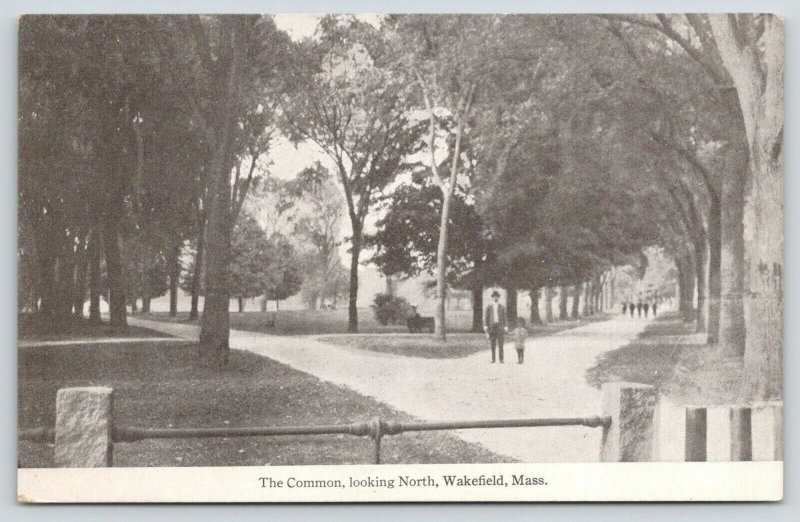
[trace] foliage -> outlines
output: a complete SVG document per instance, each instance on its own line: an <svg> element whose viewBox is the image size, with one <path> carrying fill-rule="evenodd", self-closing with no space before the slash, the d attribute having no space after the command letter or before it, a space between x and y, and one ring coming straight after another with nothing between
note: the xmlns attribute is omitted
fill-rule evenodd
<svg viewBox="0 0 800 522"><path fill-rule="evenodd" d="M399 184L380 204L385 213L376 223L376 233L369 238L368 244L376 249L373 260L385 275L396 275L415 276L423 272L432 274L436 266L436 251L439 231L442 193L424 173L416 173L411 182ZM483 222L473 206L467 203L464 193L460 191L455 194L450 211L451 230L449 240L450 244L448 256L448 279L453 284L477 277L476 267L486 260L490 246L485 234Z"/></svg>
<svg viewBox="0 0 800 522"><path fill-rule="evenodd" d="M333 166L344 195L351 227L351 249L349 321L351 331L357 331L358 264L362 246L365 221L373 209L377 192L386 188L408 165L409 158L420 148L421 125L412 121L408 110L410 87L386 66L391 56L381 33L370 25L347 16L325 16L321 22L317 40L307 41L303 48L302 86L287 97L283 108L286 119L286 133L296 142L308 140L324 152Z"/></svg>
<svg viewBox="0 0 800 522"><path fill-rule="evenodd" d="M274 276L270 271L273 267L271 261L275 255L272 244L254 218L247 214L243 214L239 219L234 228L232 239L230 274L230 288L231 296L237 298L252 298L263 294L267 286L265 282Z"/></svg>
<svg viewBox="0 0 800 522"><path fill-rule="evenodd" d="M274 234L269 240L269 247L265 269L266 275L263 281L263 292L266 298L277 301L286 299L299 292L303 279L296 253L292 244L286 237L279 234Z"/></svg>
<svg viewBox="0 0 800 522"><path fill-rule="evenodd" d="M371 306L376 319L380 325L399 324L403 324L408 316L409 306L406 299L399 296L383 293L377 293Z"/></svg>

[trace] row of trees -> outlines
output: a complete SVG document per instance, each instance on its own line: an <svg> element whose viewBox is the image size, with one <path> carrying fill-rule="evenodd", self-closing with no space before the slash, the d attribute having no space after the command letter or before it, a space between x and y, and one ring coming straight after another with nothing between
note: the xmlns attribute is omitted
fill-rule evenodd
<svg viewBox="0 0 800 522"><path fill-rule="evenodd" d="M324 16L315 38L295 44L267 16L25 17L20 28L20 263L40 285L36 293L46 312L83 297L87 265L92 297L102 283L98 262L103 256L113 325L125 325L124 251L139 255L140 292L150 293L147 274L165 271L174 287L177 246L188 240L197 247L191 286L196 303L203 266L205 295L201 337L202 353L222 365L227 358L233 233L249 192L259 185L259 163L278 134L319 148L333 172L350 225L349 330L358 330L358 269L365 247L375 247L375 260L387 275L432 272L437 282L436 333L446 339L445 299L449 285L477 290L490 283L537 294L540 287L578 287L591 297L612 267L637 263L644 248L660 244L675 262L682 297L697 291L696 325L728 355L745 357L745 394L764 397L780 393L782 289L782 19L768 15L528 16L520 15L392 15L376 27L347 16ZM324 232L316 251L331 253L337 249ZM321 263L318 273L336 272L337 262ZM277 185L263 184L269 194L278 194ZM366 230L377 219L377 232Z"/></svg>
<svg viewBox="0 0 800 522"><path fill-rule="evenodd" d="M414 46L406 66L431 123L427 141L430 159L416 197L436 200L430 205L440 218L435 258L431 238L412 237L404 246L389 243L416 202L400 192L378 234L379 259L387 273L428 269L437 275L440 300L448 278L477 281L476 286L501 283L512 288L554 281L561 286L594 279L608 268L634 260L645 245L661 244L676 261L683 310L725 355L745 358L744 395L764 397L780 395L782 311L782 129L783 27L781 18L769 15L680 15L616 16L499 16L395 17L387 23L389 34L402 34L402 50ZM448 217L458 199L473 207L485 226L466 250L478 258L459 258L459 246L447 255L447 223L460 223ZM445 162L437 165L435 139L446 142ZM439 306L437 331L444 337L443 306ZM439 174L445 164L451 168L448 180ZM417 266L396 266L403 257ZM696 291L699 305L690 304Z"/></svg>

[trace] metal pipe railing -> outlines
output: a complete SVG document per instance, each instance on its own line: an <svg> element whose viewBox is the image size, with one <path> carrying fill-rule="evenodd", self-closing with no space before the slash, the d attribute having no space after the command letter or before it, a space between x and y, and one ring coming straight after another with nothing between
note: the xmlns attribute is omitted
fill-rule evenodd
<svg viewBox="0 0 800 522"><path fill-rule="evenodd" d="M40 427L38 428L26 429L18 431L18 439L32 442L49 443L55 443L55 428Z"/></svg>
<svg viewBox="0 0 800 522"><path fill-rule="evenodd" d="M115 428L112 436L114 442L133 442L148 439L183 438L212 438L305 435L347 434L357 436L365 436L370 435L370 427L368 422L333 425L299 426L248 427L218 428L145 428L131 427Z"/></svg>
<svg viewBox="0 0 800 522"><path fill-rule="evenodd" d="M377 417L365 422L342 424L307 426L234 427L216 428L159 428L115 427L112 431L112 442L133 442L150 439L201 438L217 438L240 437L323 435L343 434L357 436L368 436L373 439L373 462L380 464L381 442L382 437L409 432L479 429L569 426L608 427L612 419L607 416L584 417L488 420L478 421L465 420L430 422L406 422L384 421ZM19 439L36 442L55 442L55 429L43 427L19 431Z"/></svg>
<svg viewBox="0 0 800 522"><path fill-rule="evenodd" d="M572 426L607 427L611 422L611 416L592 416L590 417L548 418L528 419L512 419L475 421L465 420L430 422L406 422L408 423L389 421L383 422L382 431L386 436L411 431L427 431L473 429L496 428Z"/></svg>

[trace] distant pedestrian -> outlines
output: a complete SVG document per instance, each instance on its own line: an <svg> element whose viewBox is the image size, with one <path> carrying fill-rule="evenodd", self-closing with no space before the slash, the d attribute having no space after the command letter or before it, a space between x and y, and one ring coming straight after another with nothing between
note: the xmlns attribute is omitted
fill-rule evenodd
<svg viewBox="0 0 800 522"><path fill-rule="evenodd" d="M653 316L656 317L657 313L657 304L655 301L652 306Z"/></svg>
<svg viewBox="0 0 800 522"><path fill-rule="evenodd" d="M636 308L638 317L640 318L642 314L643 305L640 300L640 302L637 303Z"/></svg>
<svg viewBox="0 0 800 522"><path fill-rule="evenodd" d="M649 317L648 316L648 312L650 307L649 303L645 302L644 305L643 305L645 318Z"/></svg>
<svg viewBox="0 0 800 522"><path fill-rule="evenodd" d="M500 294L496 289L492 294L492 302L486 307L484 315L484 329L490 343L491 355L491 363L495 362L496 351L501 365L503 362L504 334L508 331L505 307L499 303Z"/></svg>
<svg viewBox="0 0 800 522"><path fill-rule="evenodd" d="M523 364L524 356L525 342L528 335L528 331L526 327L524 318L518 318L516 327L513 331L515 346L518 358L518 364Z"/></svg>
<svg viewBox="0 0 800 522"><path fill-rule="evenodd" d="M622 305L622 315L625 315L627 311L627 302L623 302Z"/></svg>

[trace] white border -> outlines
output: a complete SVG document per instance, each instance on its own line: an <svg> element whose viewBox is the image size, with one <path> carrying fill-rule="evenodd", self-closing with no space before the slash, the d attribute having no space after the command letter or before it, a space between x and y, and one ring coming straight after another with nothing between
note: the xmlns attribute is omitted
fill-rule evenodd
<svg viewBox="0 0 800 522"><path fill-rule="evenodd" d="M59 503L242 502L276 503L291 502L526 502L561 501L778 501L783 498L783 462L662 462L656 463L485 464L316 466L153 468L25 469L18 470L18 499L22 502ZM446 485L444 476L467 477L469 485ZM528 485L513 485L515 475L531 479ZM401 485L401 477L407 477L421 485ZM297 486L308 481L319 482L318 488ZM351 488L351 479L365 485Z"/></svg>

